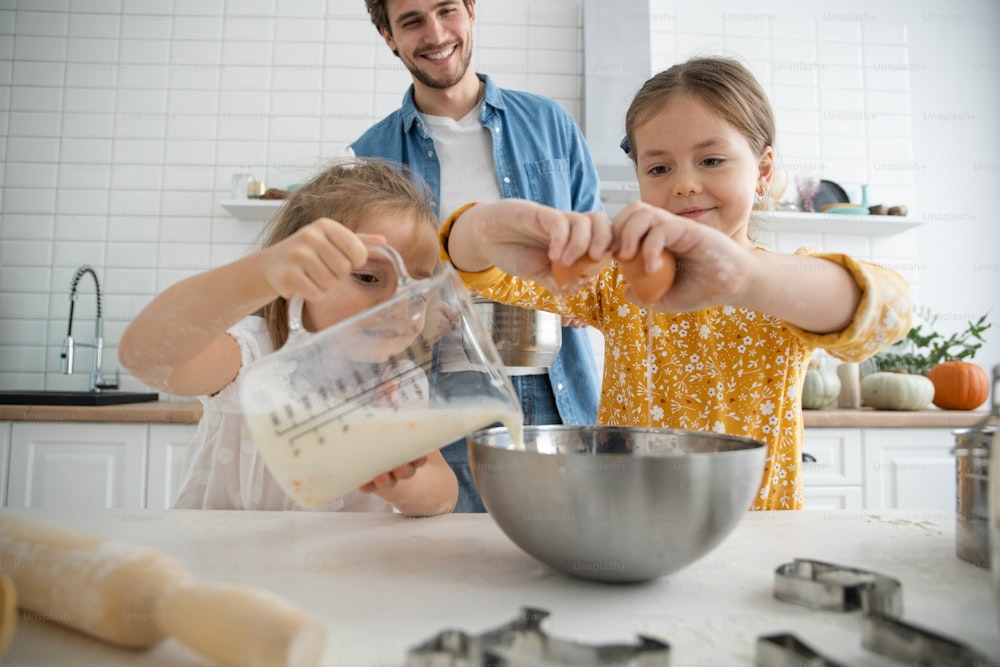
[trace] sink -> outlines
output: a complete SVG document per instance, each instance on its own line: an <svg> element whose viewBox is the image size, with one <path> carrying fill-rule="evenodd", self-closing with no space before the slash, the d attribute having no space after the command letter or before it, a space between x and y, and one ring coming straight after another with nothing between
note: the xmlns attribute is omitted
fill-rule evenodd
<svg viewBox="0 0 1000 667"><path fill-rule="evenodd" d="M115 405L158 401L159 393L111 391L94 392L84 391L14 390L0 391L0 404L29 405L93 406Z"/></svg>

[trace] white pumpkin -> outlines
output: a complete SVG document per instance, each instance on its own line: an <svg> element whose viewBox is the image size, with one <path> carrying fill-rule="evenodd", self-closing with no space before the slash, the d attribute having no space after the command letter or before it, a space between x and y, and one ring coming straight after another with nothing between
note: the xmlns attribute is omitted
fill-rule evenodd
<svg viewBox="0 0 1000 667"><path fill-rule="evenodd" d="M805 375L802 393L802 409L821 409L831 405L837 401L841 388L841 382L838 376L831 372L820 370L808 370Z"/></svg>
<svg viewBox="0 0 1000 667"><path fill-rule="evenodd" d="M877 409L888 410L920 410L926 408L931 402L934 396L934 383L924 375L886 372L876 372L866 375L861 382L861 393L863 403Z"/></svg>

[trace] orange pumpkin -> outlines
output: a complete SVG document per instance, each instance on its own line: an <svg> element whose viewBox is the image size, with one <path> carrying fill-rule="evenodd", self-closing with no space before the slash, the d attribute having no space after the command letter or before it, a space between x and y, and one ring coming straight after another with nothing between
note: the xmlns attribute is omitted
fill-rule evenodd
<svg viewBox="0 0 1000 667"><path fill-rule="evenodd" d="M926 376L934 383L935 390L933 404L942 409L961 410L969 410L977 408L988 399L990 390L990 380L984 369L974 363L963 361L946 361L933 366Z"/></svg>

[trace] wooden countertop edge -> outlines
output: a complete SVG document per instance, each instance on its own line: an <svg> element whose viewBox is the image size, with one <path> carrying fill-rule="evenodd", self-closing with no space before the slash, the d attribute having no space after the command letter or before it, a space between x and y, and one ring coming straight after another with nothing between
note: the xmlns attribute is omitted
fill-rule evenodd
<svg viewBox="0 0 1000 667"><path fill-rule="evenodd" d="M827 408L819 410L803 410L803 425L808 428L924 428L928 427L961 428L973 426L988 414L986 410L957 411L934 409L910 411L876 410L872 408L848 409Z"/></svg>
<svg viewBox="0 0 1000 667"><path fill-rule="evenodd" d="M201 403L196 401L160 401L152 402L103 406L14 405L0 405L0 420L38 422L85 422L195 424L199 421L202 411Z"/></svg>
<svg viewBox="0 0 1000 667"><path fill-rule="evenodd" d="M0 405L0 421L47 421L132 423L162 423L197 424L203 411L199 401L160 401L156 402L94 407L22 405ZM988 414L985 410L967 411L951 411L934 409L918 411L883 411L866 408L852 410L828 408L820 410L803 410L804 427L811 428L918 428L927 427L960 428L972 426Z"/></svg>

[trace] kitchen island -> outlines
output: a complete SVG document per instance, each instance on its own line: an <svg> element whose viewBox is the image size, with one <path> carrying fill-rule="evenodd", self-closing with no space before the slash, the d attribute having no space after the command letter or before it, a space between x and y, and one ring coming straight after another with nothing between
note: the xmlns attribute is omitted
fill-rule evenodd
<svg viewBox="0 0 1000 667"><path fill-rule="evenodd" d="M955 557L954 513L907 510L749 513L730 537L708 556L679 572L643 584L613 585L574 579L555 572L524 553L505 536L488 515L451 515L415 520L392 514L115 510L78 512L28 508L4 512L163 550L177 556L200 582L232 582L264 588L312 612L327 624L327 640L323 666L368 667L405 664L407 651L449 628L478 634L512 621L524 606L550 611L541 628L550 636L590 644L635 643L640 634L670 643L670 665L752 665L757 636L789 631L828 657L850 665L868 666L897 664L861 647L861 613L818 612L774 599L774 569L796 558L809 558L870 570L898 579L902 583L904 620L955 638L1000 662L1000 615L993 602L990 573ZM207 662L171 638L146 653L113 648L32 615L21 613L16 637L2 664L53 667L83 665L202 666Z"/></svg>

